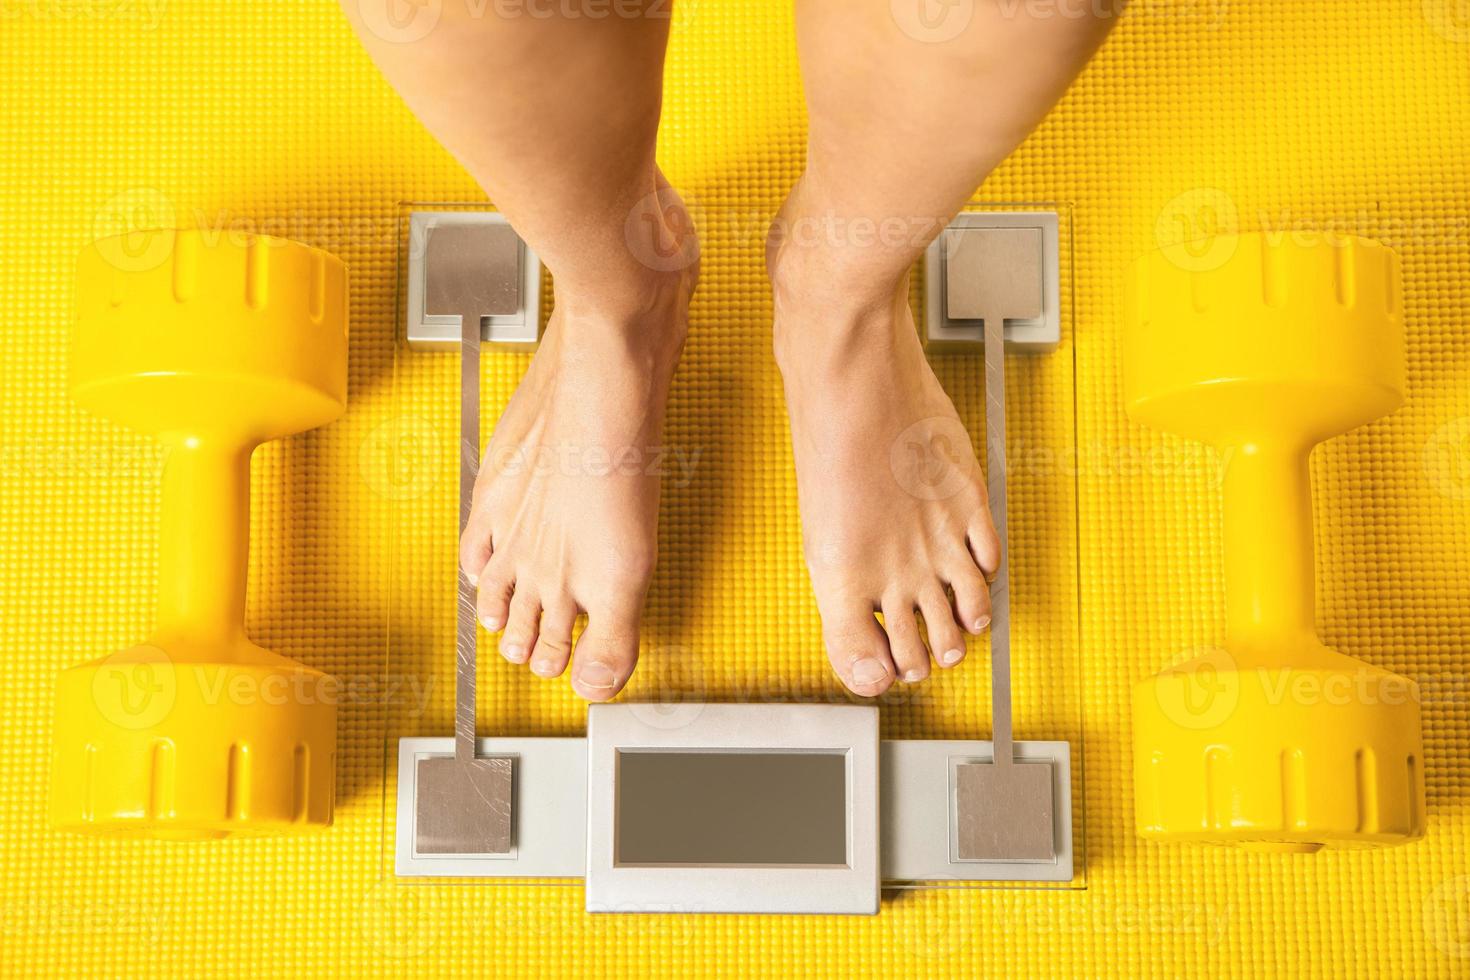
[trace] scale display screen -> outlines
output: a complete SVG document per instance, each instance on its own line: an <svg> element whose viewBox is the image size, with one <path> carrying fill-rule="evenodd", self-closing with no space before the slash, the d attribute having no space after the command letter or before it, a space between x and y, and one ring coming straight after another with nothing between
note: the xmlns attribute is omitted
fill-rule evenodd
<svg viewBox="0 0 1470 980"><path fill-rule="evenodd" d="M773 752L649 751L618 751L617 756L614 865L620 867L696 866L751 867L791 866L840 868L848 865L848 813L847 758L845 752Z"/></svg>

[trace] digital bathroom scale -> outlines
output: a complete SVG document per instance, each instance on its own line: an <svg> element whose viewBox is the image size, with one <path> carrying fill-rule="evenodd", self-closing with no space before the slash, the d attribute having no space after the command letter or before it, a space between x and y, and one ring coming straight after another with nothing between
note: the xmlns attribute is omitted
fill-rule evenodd
<svg viewBox="0 0 1470 980"><path fill-rule="evenodd" d="M876 913L884 884L915 882L1061 884L1074 882L1072 748L1068 741L1012 741L1011 728L1009 561L1005 557L992 585L991 662L992 740L880 739L879 708L872 704L623 702L588 706L586 737L481 737L476 731L476 629L472 587L459 575L454 737L400 737L396 743L392 866L400 879L582 879L590 912ZM1005 348L1047 350L1056 347L1060 310L1056 212L966 212L932 245L925 263L929 291L928 340L985 352L989 496L1005 555L1007 530L1004 386ZM481 344L535 345L539 325L540 265L494 211L418 211L410 214L406 255L406 336L411 347L460 349L460 447L478 447ZM471 450L459 467L461 524L467 515L477 467Z"/></svg>

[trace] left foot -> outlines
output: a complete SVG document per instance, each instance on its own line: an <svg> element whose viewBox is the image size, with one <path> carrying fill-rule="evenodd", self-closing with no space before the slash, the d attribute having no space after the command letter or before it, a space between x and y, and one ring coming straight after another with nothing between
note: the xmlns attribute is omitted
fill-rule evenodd
<svg viewBox="0 0 1470 980"><path fill-rule="evenodd" d="M941 667L954 667L965 655L964 633L979 634L988 626L990 613L986 575L998 567L998 541L989 515L982 473L967 432L925 358L908 302L907 278L900 270L887 283L867 270L852 271L841 254L818 247L784 247L774 242L768 260L775 297L774 351L783 376L792 433L805 554L823 625L824 642L835 673L856 695L881 695L897 679L912 684L930 675L930 652ZM927 651L914 611L922 613L928 640Z"/></svg>
<svg viewBox="0 0 1470 980"><path fill-rule="evenodd" d="M545 679L559 677L571 663L571 685L585 699L602 702L615 696L627 682L637 661L642 603L655 564L659 477L652 463L660 443L666 401L688 325L688 307L697 276L697 265L666 273L615 261L616 255L600 265L599 289L588 289L570 275L557 279L555 305L543 340L484 452L469 521L461 540L461 562L466 575L478 584L477 614L486 631L501 632L498 649L506 659ZM659 191L667 212L683 209L673 191L664 184ZM573 649L573 624L582 611L588 623Z"/></svg>

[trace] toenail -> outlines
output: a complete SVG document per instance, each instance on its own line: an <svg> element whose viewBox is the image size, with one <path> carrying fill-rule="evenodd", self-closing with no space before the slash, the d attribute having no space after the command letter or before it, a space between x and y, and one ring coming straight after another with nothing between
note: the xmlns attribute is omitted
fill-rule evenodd
<svg viewBox="0 0 1470 980"><path fill-rule="evenodd" d="M952 666L958 663L964 657L964 650L956 648L947 651L942 654L940 659L943 664L947 666ZM978 629L984 626L977 626Z"/></svg>
<svg viewBox="0 0 1470 980"><path fill-rule="evenodd" d="M596 662L589 662L581 668L578 674L578 681L585 687L596 689L605 689L613 687L616 682L616 676L612 670L604 664Z"/></svg>
<svg viewBox="0 0 1470 980"><path fill-rule="evenodd" d="M924 672L918 669L913 669L903 675L903 679L905 683L916 683L924 679L925 675Z"/></svg>
<svg viewBox="0 0 1470 980"><path fill-rule="evenodd" d="M888 672L882 663L875 659L870 658L856 661L851 668L851 675L854 683L864 686L880 683L888 678Z"/></svg>
<svg viewBox="0 0 1470 980"><path fill-rule="evenodd" d="M514 642L500 644L500 651L503 657L512 662L519 663L524 659L526 652L525 648L522 644Z"/></svg>
<svg viewBox="0 0 1470 980"><path fill-rule="evenodd" d="M990 617L984 616L977 619L974 624L975 631L978 632L985 630L989 625L991 621Z"/></svg>
<svg viewBox="0 0 1470 980"><path fill-rule="evenodd" d="M487 616L482 619L482 626L488 631L493 632L498 631L503 627L503 622L499 618L492 616Z"/></svg>
<svg viewBox="0 0 1470 980"><path fill-rule="evenodd" d="M547 661L534 661L530 667L531 671L537 675L546 678L551 678L556 676L557 672L553 664Z"/></svg>

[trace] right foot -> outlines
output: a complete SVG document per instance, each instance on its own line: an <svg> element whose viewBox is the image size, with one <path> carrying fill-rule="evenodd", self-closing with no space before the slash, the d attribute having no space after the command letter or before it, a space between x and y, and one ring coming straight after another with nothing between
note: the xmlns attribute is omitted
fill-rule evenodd
<svg viewBox="0 0 1470 980"><path fill-rule="evenodd" d="M592 295L566 295L559 281L548 328L526 374L504 412L483 455L470 518L461 541L461 564L478 588L477 613L487 632L500 632L500 654L543 678L556 678L572 663L571 682L578 694L594 702L613 698L628 681L638 656L641 609L655 563L659 476L655 469L668 391L687 330L687 310L697 276L696 266L661 272L635 263L622 286ZM680 238L693 255L679 198L664 184L659 191L660 211L677 221L648 231L665 237L659 255ZM587 613L588 623L573 652L572 628L579 613Z"/></svg>
<svg viewBox="0 0 1470 980"><path fill-rule="evenodd" d="M963 423L925 358L908 302L907 259L886 270L853 265L852 254L820 247L783 245L774 238L768 256L775 303L774 341L789 412L806 560L833 670L850 690L863 697L878 697L897 680L912 684L929 677L931 659L944 669L958 665L965 656L965 633L980 635L990 624L990 608L986 577L997 568L999 553L979 463ZM782 216L786 222L799 210L799 196L794 194Z"/></svg>

